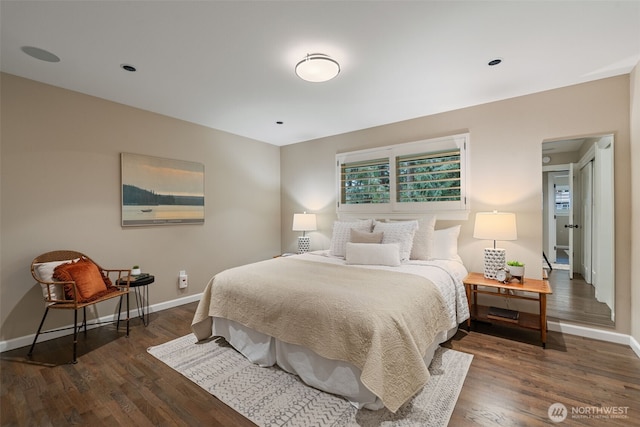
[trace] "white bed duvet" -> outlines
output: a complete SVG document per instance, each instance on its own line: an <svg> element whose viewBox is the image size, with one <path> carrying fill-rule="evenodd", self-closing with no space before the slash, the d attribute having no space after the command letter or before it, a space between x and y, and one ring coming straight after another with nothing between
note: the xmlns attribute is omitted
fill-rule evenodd
<svg viewBox="0 0 640 427"><path fill-rule="evenodd" d="M272 366L276 363L283 369L299 376L305 383L324 391L343 396L358 408L379 409L384 406L382 400L364 385L361 379L362 371L352 363L340 360L331 360L304 346L288 343L250 328L232 320L214 316L212 320L211 335L224 337L229 343L251 361L262 366ZM423 355L424 365L428 366L438 345L451 337L456 330L458 325L467 319L469 315L465 292L462 280L468 272L459 261L409 261L398 267L372 266L357 265L358 268L377 269L402 272L425 277L433 283L441 295L444 302L448 325L439 331ZM301 255L294 255L296 259L328 264L345 265L345 261L340 258L328 256L325 250Z"/></svg>

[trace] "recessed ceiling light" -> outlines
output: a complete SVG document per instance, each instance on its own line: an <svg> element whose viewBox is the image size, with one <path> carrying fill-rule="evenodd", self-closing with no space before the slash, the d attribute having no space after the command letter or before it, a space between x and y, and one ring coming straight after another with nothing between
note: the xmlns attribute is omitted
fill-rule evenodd
<svg viewBox="0 0 640 427"><path fill-rule="evenodd" d="M502 61L502 59L498 58L497 58L490 60L488 63L489 66L494 66L499 65Z"/></svg>
<svg viewBox="0 0 640 427"><path fill-rule="evenodd" d="M60 62L60 58L56 55L50 52L40 48L29 46L23 46L21 49L23 52L32 57L43 61L55 63Z"/></svg>
<svg viewBox="0 0 640 427"><path fill-rule="evenodd" d="M133 66L128 64L121 64L121 68L127 71L131 72L135 72L136 70L137 69Z"/></svg>
<svg viewBox="0 0 640 427"><path fill-rule="evenodd" d="M308 54L296 65L295 70L296 74L303 80L311 82L324 82L332 79L338 75L340 71L339 63L327 55L318 53L313 54Z"/></svg>

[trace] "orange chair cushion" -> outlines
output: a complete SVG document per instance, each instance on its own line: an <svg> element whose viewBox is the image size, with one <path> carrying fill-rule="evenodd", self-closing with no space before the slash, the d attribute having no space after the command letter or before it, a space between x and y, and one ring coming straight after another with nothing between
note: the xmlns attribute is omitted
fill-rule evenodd
<svg viewBox="0 0 640 427"><path fill-rule="evenodd" d="M63 264L56 267L53 275L54 279L61 281L71 281L75 282L78 293L77 301L81 302L89 302L119 289L113 286L109 278L102 274L97 265L85 258L82 258L77 261ZM72 284L64 284L66 298L74 299L74 288Z"/></svg>

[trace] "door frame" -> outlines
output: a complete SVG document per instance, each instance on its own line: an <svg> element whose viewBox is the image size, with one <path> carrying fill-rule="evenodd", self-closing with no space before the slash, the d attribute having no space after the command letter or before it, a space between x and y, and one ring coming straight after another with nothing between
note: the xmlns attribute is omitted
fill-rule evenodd
<svg viewBox="0 0 640 427"><path fill-rule="evenodd" d="M571 166L568 164L561 164L545 166L542 167L542 172L547 174L547 196L546 200L547 206L547 244L546 253L547 257L551 263L555 263L557 261L556 252L556 231L555 192L553 180L551 177L553 172L565 172L571 177ZM572 276L572 272L571 257L570 258L570 276ZM573 205L574 194L572 194L571 204ZM571 246L574 246L570 240L570 251L572 250ZM572 182L573 178L570 178L570 182Z"/></svg>
<svg viewBox="0 0 640 427"><path fill-rule="evenodd" d="M593 161L589 160L580 169L581 195L582 205L582 213L581 218L583 243L582 241L581 273L586 283L592 284L593 258L592 244L593 234L593 211L594 207L593 194Z"/></svg>

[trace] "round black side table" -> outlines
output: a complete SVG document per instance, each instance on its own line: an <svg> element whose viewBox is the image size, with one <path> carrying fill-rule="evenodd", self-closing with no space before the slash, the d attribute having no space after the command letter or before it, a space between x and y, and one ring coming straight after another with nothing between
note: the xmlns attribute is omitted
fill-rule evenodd
<svg viewBox="0 0 640 427"><path fill-rule="evenodd" d="M155 280L154 276L149 274L144 274L134 277L133 276L129 283L130 288L133 288L140 319L142 319L144 325L147 326L149 322L149 287ZM117 281L117 285L126 285L126 278L122 278ZM120 298L118 313L118 324L120 315L122 303L122 295ZM143 290L139 289L144 286Z"/></svg>

